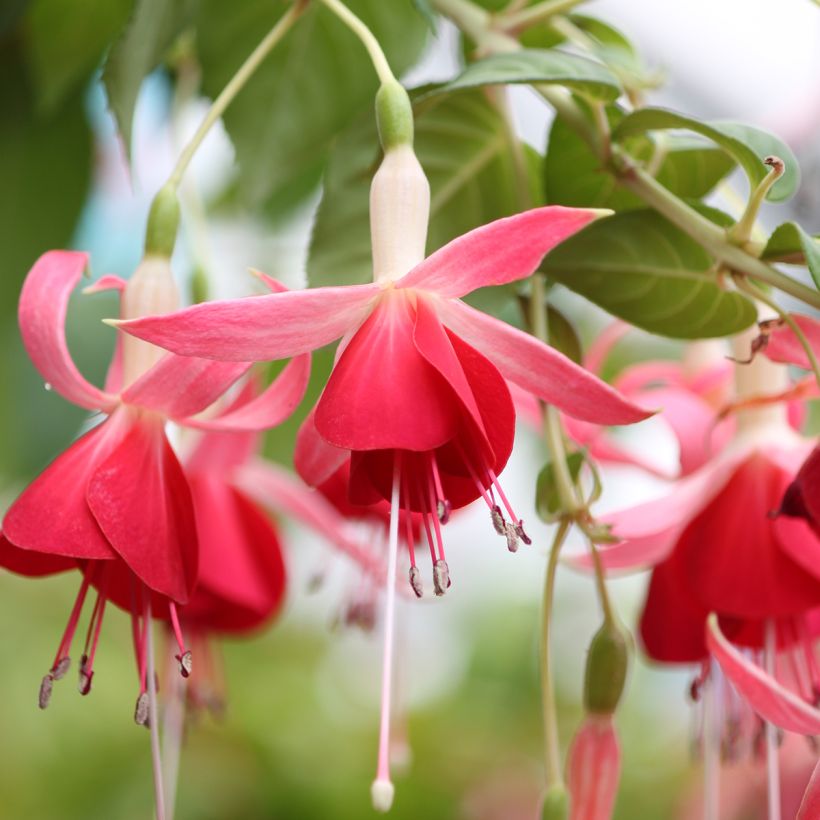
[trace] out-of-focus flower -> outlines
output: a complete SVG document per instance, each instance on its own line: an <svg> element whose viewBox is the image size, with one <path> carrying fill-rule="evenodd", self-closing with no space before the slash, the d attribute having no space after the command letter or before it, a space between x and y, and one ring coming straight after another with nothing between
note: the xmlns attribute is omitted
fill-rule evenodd
<svg viewBox="0 0 820 820"><path fill-rule="evenodd" d="M103 391L82 378L69 354L64 333L65 316L70 293L88 264L86 253L53 250L41 257L27 276L20 299L19 320L25 348L49 387L83 408L102 411L107 417L50 464L10 507L4 519L0 559L5 567L28 576L78 567L84 578L54 661L41 686L40 706L48 705L53 684L68 670L70 649L89 587L98 590L80 666L80 691L90 691L94 659L106 605L110 601L131 613L140 684L140 703L146 701L146 630L151 615L178 621L177 606L188 604L197 576L197 533L189 484L164 432L166 421L213 429L264 429L290 414L303 394L309 373L309 358L294 360L271 387L240 411L206 420L197 416L223 394L251 365L178 357L137 339L125 338L117 346ZM178 301L168 258L148 253L128 283L108 276L95 289L114 288L122 292L122 315L128 317L174 309ZM191 656L178 629L180 671L190 674Z"/></svg>

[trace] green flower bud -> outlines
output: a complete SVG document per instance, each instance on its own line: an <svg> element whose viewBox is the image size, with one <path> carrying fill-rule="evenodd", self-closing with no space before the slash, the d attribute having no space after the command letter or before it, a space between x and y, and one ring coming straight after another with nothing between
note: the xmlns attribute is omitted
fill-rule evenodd
<svg viewBox="0 0 820 820"><path fill-rule="evenodd" d="M412 145L414 132L413 112L409 97L406 91L400 83L394 81L382 84L376 95L376 118L381 145L385 152L401 145Z"/></svg>
<svg viewBox="0 0 820 820"><path fill-rule="evenodd" d="M171 258L178 230L180 217L180 207L175 188L167 184L156 194L150 209L146 231L145 248L146 255L155 255Z"/></svg>
<svg viewBox="0 0 820 820"><path fill-rule="evenodd" d="M584 704L586 712L594 714L612 714L616 709L623 692L628 664L628 647L626 635L615 623L605 622L594 636L590 644L587 658L584 687Z"/></svg>
<svg viewBox="0 0 820 820"><path fill-rule="evenodd" d="M556 783L545 792L541 813L542 820L566 820L569 816L569 796L564 784Z"/></svg>

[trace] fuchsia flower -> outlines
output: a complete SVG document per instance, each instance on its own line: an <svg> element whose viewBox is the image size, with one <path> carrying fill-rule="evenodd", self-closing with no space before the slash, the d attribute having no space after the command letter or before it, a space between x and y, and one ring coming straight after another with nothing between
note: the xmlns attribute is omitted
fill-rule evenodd
<svg viewBox="0 0 820 820"><path fill-rule="evenodd" d="M148 317L121 324L124 330L183 355L204 356L222 360L275 359L297 355L343 337L336 365L314 413L315 427L322 439L337 449L337 468L350 457L350 500L363 505L390 498L394 462L400 463L400 507L419 513L431 528L436 546L434 579L440 595L450 582L438 525L448 510L482 497L491 509L496 527L509 538L525 538L523 527L499 486L498 479L512 448L515 416L505 378L582 420L608 424L636 422L649 414L553 349L522 332L467 306L458 298L478 287L515 281L530 275L548 250L598 216L592 211L552 207L540 208L484 226L458 238L406 272L378 271L374 284L325 288L204 304L168 316ZM411 552L411 580L419 573Z"/></svg>
<svg viewBox="0 0 820 820"><path fill-rule="evenodd" d="M735 435L722 452L677 483L669 495L605 517L622 542L600 552L605 566L612 570L654 566L639 631L647 654L656 661L670 663L705 662L713 656L746 703L765 720L782 728L806 734L820 733L820 713L812 707L820 690L820 670L813 652L818 623L816 611L820 604L820 542L804 520L773 516L812 445L791 430L783 401L768 401L765 394L783 395L786 385L786 369L759 358L753 364L736 366L738 398ZM766 655L766 670L753 659L762 653Z"/></svg>
<svg viewBox="0 0 820 820"><path fill-rule="evenodd" d="M84 578L53 664L41 687L40 706L47 706L53 683L68 671L70 649L89 587L98 590L80 670L80 689L85 695L91 688L94 657L108 600L131 613L143 711L146 688L146 631L151 615L170 618L178 638L180 667L185 676L190 672L190 656L179 629L177 607L189 602L197 577L198 539L191 494L187 479L165 435L166 420L208 429L263 429L292 412L304 392L310 370L307 358L295 359L269 389L239 410L206 421L195 416L210 405L250 367L250 363L221 363L169 355L138 340L124 339L117 347L104 391L90 384L79 373L68 352L63 330L69 295L88 264L86 253L54 250L41 256L28 275L19 300L19 322L26 350L49 386L77 405L104 413L106 418L56 458L10 507L3 521L0 561L9 569L30 576L78 567ZM167 258L147 255L128 284L109 276L96 289L109 286L121 291L124 316L175 307L176 295Z"/></svg>

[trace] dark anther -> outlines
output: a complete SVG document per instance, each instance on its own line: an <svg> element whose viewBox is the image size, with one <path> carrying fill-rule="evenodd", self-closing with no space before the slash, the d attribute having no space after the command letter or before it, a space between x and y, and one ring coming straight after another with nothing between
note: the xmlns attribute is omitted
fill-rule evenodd
<svg viewBox="0 0 820 820"><path fill-rule="evenodd" d="M192 669L192 654L190 650L186 650L183 654L175 656L179 663L180 673L183 678L187 678L191 675Z"/></svg>
<svg viewBox="0 0 820 820"><path fill-rule="evenodd" d="M149 700L147 692L143 692L138 696L135 707L134 718L136 724L146 727L149 727Z"/></svg>
<svg viewBox="0 0 820 820"><path fill-rule="evenodd" d="M491 518L495 530L499 535L506 536L505 520L500 508L496 505L491 508Z"/></svg>
<svg viewBox="0 0 820 820"><path fill-rule="evenodd" d="M423 587L420 572L417 566L410 567L409 576L409 581L412 589L417 598L421 598L423 595Z"/></svg>
<svg viewBox="0 0 820 820"><path fill-rule="evenodd" d="M49 704L51 698L53 687L53 683L54 679L51 672L43 677L39 690L38 704L40 709L46 709Z"/></svg>

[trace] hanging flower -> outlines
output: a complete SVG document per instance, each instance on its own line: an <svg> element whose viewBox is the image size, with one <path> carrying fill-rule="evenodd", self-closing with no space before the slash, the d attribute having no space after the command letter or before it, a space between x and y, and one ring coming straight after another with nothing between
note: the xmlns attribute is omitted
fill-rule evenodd
<svg viewBox="0 0 820 820"><path fill-rule="evenodd" d="M70 293L88 264L87 253L54 250L41 256L27 276L19 303L19 320L24 346L49 387L79 406L104 413L105 418L54 460L11 506L4 517L0 561L10 569L25 575L38 575L79 566L83 580L54 661L41 686L40 706L47 706L53 683L67 672L73 639L89 587L98 590L80 667L80 691L90 692L96 649L108 600L131 613L140 682L139 714L146 714L146 629L151 616L167 617L178 626L177 607L188 603L197 578L197 533L189 484L164 432L167 420L189 425L260 429L275 423L294 409L307 383L309 364L304 358L290 364L277 381L238 416L203 421L196 418L250 367L250 363L223 363L174 356L136 339L124 338L117 346L103 391L84 380L70 357L64 335L65 316ZM93 289L113 288L122 292L122 316L173 309L177 300L168 258L148 254L127 283L108 276ZM190 673L191 657L178 628L180 669L185 677Z"/></svg>

